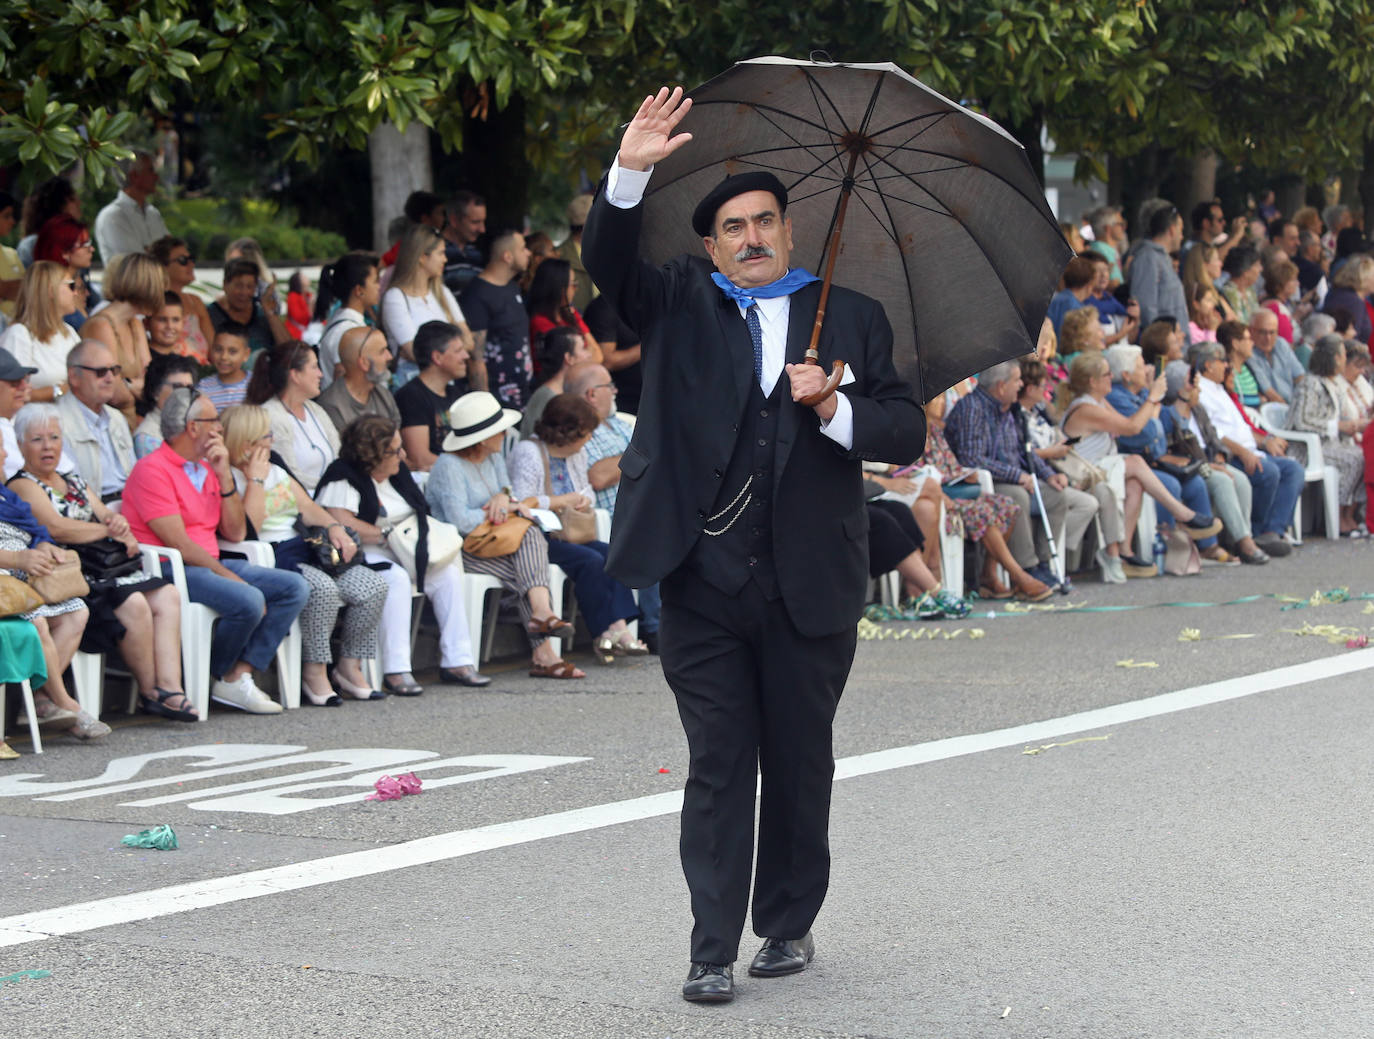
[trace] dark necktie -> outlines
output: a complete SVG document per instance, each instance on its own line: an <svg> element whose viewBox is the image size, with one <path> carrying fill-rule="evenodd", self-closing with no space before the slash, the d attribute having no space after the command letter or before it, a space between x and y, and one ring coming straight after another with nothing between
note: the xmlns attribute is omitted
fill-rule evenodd
<svg viewBox="0 0 1374 1039"><path fill-rule="evenodd" d="M746 322L752 342L755 380L761 384L762 380L762 332L757 303L746 310Z"/></svg>

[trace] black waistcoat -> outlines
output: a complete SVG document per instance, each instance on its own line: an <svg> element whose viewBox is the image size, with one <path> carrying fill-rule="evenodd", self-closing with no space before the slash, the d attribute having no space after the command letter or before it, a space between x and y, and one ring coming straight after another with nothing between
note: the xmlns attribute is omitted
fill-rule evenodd
<svg viewBox="0 0 1374 1039"><path fill-rule="evenodd" d="M781 372L771 395L765 398L756 380L750 379L751 392L741 420L733 454L720 482L721 488L710 516L702 517L702 532L686 561L687 566L724 594L735 596L751 578L770 601L780 597L773 551L773 493L777 452L778 419L786 377Z"/></svg>

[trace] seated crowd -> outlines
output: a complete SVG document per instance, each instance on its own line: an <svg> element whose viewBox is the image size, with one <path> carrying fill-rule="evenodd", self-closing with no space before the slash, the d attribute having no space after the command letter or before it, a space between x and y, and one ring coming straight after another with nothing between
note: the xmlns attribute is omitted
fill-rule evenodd
<svg viewBox="0 0 1374 1039"><path fill-rule="evenodd" d="M298 623L304 699L315 706L422 694L411 660L417 595L430 599L437 621L441 681L484 687L464 593L465 574L498 582L526 629L533 677L585 678L554 646L573 632L556 593L568 579L600 664L657 651L659 590L631 590L607 574L604 516L615 513L620 457L629 445L639 390L639 343L586 278L578 249L589 198L569 206L572 235L559 252L516 231L494 233L484 253L485 207L479 196L413 194L395 247L383 257L352 251L323 269L315 299L297 277L283 303L259 247L245 238L228 247L221 295L207 302L191 291L196 260L155 214L141 156L95 227L105 264L99 288L90 281L92 238L62 181L45 183L25 205L24 267L0 344L0 567L17 576L51 572L66 546L78 546L90 591L19 615L38 630L49 677L35 697L40 722L90 740L110 732L64 685L75 652L120 654L145 711L176 721L200 719L181 670L181 602L168 565L128 566L143 546L176 550L184 564L186 597L219 615L208 673L213 700L255 714L282 710L256 683ZM1109 584L1212 564L1262 564L1293 551L1295 510L1306 479L1302 444L1282 431L1310 432L1341 480L1339 534L1359 537L1370 469L1369 340L1374 261L1344 213L1269 223L1260 242L1212 203L1194 210L1191 240L1175 208L1154 199L1139 214L1146 236L1130 242L1119 209L1098 210L1080 234L1090 244L1067 265L1034 354L998 364L929 402L925 458L902 465L867 464L872 576L897 572L903 617L964 617L971 604L945 584L942 539L975 547L977 595L1038 601L1071 586L1069 571L1095 567ZM265 542L274 566L246 560L244 542ZM0 218L18 206L0 194Z"/></svg>
<svg viewBox="0 0 1374 1039"><path fill-rule="evenodd" d="M283 706L257 685L295 624L300 627L301 696L317 706L422 694L411 660L417 594L429 598L438 622L439 680L472 688L488 685L469 633L464 574L498 582L527 632L533 677L585 679L555 648L574 631L554 593L568 579L599 664L657 651L657 589L634 592L606 574L605 516L614 511L619 460L633 425L615 412L618 384L637 395L638 346L605 306L591 327L575 303L592 295L576 251L535 255L519 232L497 234L485 255L477 249L485 207L478 196L460 195L452 222L438 197L417 193L389 265L371 253L348 253L322 271L317 299L300 277L293 279L284 309L260 248L247 238L228 247L221 294L208 300L191 291L196 260L156 213L142 155L94 229L105 266L97 284L88 276L95 250L68 181L44 183L24 207L25 230L0 325L0 569L17 578L48 575L76 547L88 591L15 614L38 632L47 678L34 694L39 725L84 739L104 738L112 730L79 703L68 677L76 652L120 655L144 712L177 721L203 720L182 679L182 604L169 560L180 554L186 601L210 607L218 619L208 664L211 699L253 714L279 713ZM0 218L18 216L16 200L0 194ZM569 211L585 221L589 199ZM0 758L17 756L0 740Z"/></svg>

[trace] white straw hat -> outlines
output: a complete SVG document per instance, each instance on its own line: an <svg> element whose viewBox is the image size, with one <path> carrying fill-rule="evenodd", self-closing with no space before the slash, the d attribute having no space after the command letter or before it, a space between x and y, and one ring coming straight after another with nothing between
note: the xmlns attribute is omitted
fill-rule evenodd
<svg viewBox="0 0 1374 1039"><path fill-rule="evenodd" d="M443 441L442 448L445 452L454 451L476 444L494 434L518 424L522 417L519 411L502 407L496 397L486 391L475 391L462 395L448 408L447 417L450 431Z"/></svg>

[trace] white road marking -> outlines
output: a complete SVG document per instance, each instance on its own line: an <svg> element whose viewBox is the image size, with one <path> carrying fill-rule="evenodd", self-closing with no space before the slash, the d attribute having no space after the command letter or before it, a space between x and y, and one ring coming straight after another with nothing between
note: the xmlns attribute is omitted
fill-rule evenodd
<svg viewBox="0 0 1374 1039"><path fill-rule="evenodd" d="M657 817L681 810L680 790L407 841L399 844L18 915L0 919L0 948L398 870L452 859L509 846ZM836 762L837 780L1062 737L1374 668L1374 649L1365 649L1305 664L1285 667L1040 722L850 757Z"/></svg>

